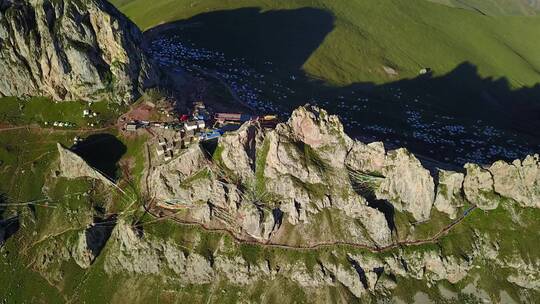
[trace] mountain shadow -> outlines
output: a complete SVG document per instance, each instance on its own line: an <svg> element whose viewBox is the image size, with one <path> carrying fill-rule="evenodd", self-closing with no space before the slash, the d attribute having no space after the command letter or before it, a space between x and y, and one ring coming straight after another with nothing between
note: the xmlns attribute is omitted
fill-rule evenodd
<svg viewBox="0 0 540 304"><path fill-rule="evenodd" d="M85 160L89 165L98 170L113 180L118 179L117 168L117 163L126 152L127 150L126 146L114 136L110 134L96 134L88 137L83 141L71 148L74 152Z"/></svg>
<svg viewBox="0 0 540 304"><path fill-rule="evenodd" d="M101 252L107 243L111 235L113 230L117 223L117 219L116 215L104 218L100 217L94 217L94 224L85 230L85 236L88 247L92 253L94 257L98 257Z"/></svg>
<svg viewBox="0 0 540 304"><path fill-rule="evenodd" d="M337 86L308 76L302 67L324 41L327 35L334 29L335 17L328 11L311 8L263 11L257 7L205 13L184 20L160 25L146 32L145 39L151 43L163 37L181 44L181 48L157 51L156 60L171 70L187 67L195 71L203 69L219 76L223 83L228 82L229 87L237 91L240 99L263 112L285 114L306 103L316 104L341 117L348 134L365 141L383 141L388 148L405 147L415 153L437 162L461 166L469 161L486 164L499 159L512 160L540 150L540 85L514 89L507 78L482 77L473 63L463 62L444 75L428 73L409 79L401 79L382 84L360 82L345 86ZM243 111L239 105L230 111Z"/></svg>
<svg viewBox="0 0 540 304"><path fill-rule="evenodd" d="M4 214L7 209L8 199L6 195L0 192L0 249L4 243L20 229L19 215L15 215L8 218L4 218Z"/></svg>
<svg viewBox="0 0 540 304"><path fill-rule="evenodd" d="M287 66L294 69L299 69L322 43L324 39L334 28L334 16L328 11L312 8L305 8L286 10L277 10L263 11L259 8L242 8L233 10L218 11L197 15L189 19L170 23L158 26L146 32L145 37L150 37L154 34L176 34L179 28L189 28L189 36L197 39L197 46L214 51L222 52L230 56L246 58L261 62L270 61L275 64Z"/></svg>
<svg viewBox="0 0 540 304"><path fill-rule="evenodd" d="M389 147L404 146L414 152L428 157L434 160L461 166L467 162L477 162L485 164L501 159L510 161L517 158L524 158L527 154L540 152L540 83L530 87L514 88L507 78L484 77L480 75L476 66L469 62L464 62L446 74L436 76L430 73L410 79L403 79L384 84L358 83L345 87L326 87L324 97L329 98L337 96L350 96L352 92L369 98L369 102L362 104L366 107L355 113L349 109L329 106L329 110L345 117L351 117L362 125L374 125L393 130L393 132L370 132L358 127L345 126L348 132L359 137L365 136L385 142ZM396 92L401 92L399 98L395 97Z"/></svg>
<svg viewBox="0 0 540 304"><path fill-rule="evenodd" d="M385 87L399 86L402 90L432 95L433 99L429 103L433 109L457 117L466 117L472 119L480 119L523 132L535 136L540 136L540 84L530 87L516 89L512 88L508 79L504 78L495 79L490 77L484 78L479 75L478 68L470 62L464 62L445 75L434 77L430 74L411 79L403 80L380 86Z"/></svg>

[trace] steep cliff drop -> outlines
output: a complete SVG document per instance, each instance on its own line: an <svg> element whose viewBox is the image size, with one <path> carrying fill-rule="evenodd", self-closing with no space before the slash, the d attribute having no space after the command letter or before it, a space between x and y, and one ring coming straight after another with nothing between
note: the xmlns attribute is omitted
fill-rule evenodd
<svg viewBox="0 0 540 304"><path fill-rule="evenodd" d="M82 100L89 101L108 100L118 103L129 103L135 100L143 89L154 86L157 80L157 74L144 52L145 48L141 32L133 23L106 1L100 0L68 1L51 1L47 0L27 1L0 0L0 70L2 74L0 78L0 96L46 96L56 100Z"/></svg>

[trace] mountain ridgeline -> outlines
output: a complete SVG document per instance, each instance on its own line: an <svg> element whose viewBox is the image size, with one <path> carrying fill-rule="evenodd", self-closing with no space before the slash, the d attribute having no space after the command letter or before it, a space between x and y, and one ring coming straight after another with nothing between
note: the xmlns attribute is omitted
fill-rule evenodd
<svg viewBox="0 0 540 304"><path fill-rule="evenodd" d="M464 91L463 81L483 93L491 82L463 76L479 73L486 77L511 76L500 81L501 93L536 83L540 62L535 55L540 45L509 35L524 30L523 38L535 33L527 25L538 24L535 17L496 17L418 0L274 0L176 0L114 0L144 29L181 18L195 18L179 27L211 30L194 35L210 44L202 50L185 47L192 42L178 32L167 35L186 40L178 46L171 43L156 44L172 57L147 55L145 38L137 26L105 0L0 0L0 96L11 106L0 109L24 120L0 121L0 303L445 303L538 303L540 298L540 154L529 153L492 163L469 161L463 166L431 159L408 150L416 144L404 141L392 145L347 134L347 117L335 115L313 102L299 107L285 101L293 109L282 122L272 115L211 127L212 119L196 132L178 131L189 127L165 98L144 90L158 85L163 72L152 62L168 63L191 55L197 58L192 70L180 64L166 71L169 79L186 79L178 104L201 100L197 94L220 84L232 91L246 87L227 74L201 68L200 57L212 61L226 51L211 46L225 43L231 54L262 53L256 60L272 69L289 68L325 81L312 84L345 88L350 84L369 81L395 96L382 119L402 122L394 116L399 101L414 118L419 105L402 101L402 92L384 87L384 83L401 81L405 92L424 85L444 95L454 90L446 85L451 81ZM272 78L235 66L244 60L234 59L225 67L276 86ZM241 105L203 100L209 118L217 106L238 110ZM336 105L349 112L368 98L357 98L348 105L339 93ZM466 59L472 61L448 77L433 78ZM479 142L466 137L465 127L448 125L476 148ZM482 107L473 108L467 99L450 104L467 105L466 112L480 112ZM127 113L111 112L134 101L143 94ZM286 70L281 76L298 83L298 75ZM537 86L520 92L533 100ZM79 119L79 124L59 125L57 120ZM50 107L56 116L47 119L40 111ZM45 96L44 100L24 102L26 96ZM111 119L107 125L94 125L102 116ZM414 122L424 129L438 130L437 126ZM235 29L253 25L240 36ZM509 21L508 29L498 24L501 19ZM476 136L489 136L475 129ZM400 137L407 131L399 125Z"/></svg>
<svg viewBox="0 0 540 304"><path fill-rule="evenodd" d="M35 1L1 0L0 5L0 92L0 96L46 96L56 100L76 100L93 101L108 100L119 103L130 103L140 96L142 90L156 84L157 75L144 52L144 45L141 33L133 23L106 1L102 0L67 1L55 1L43 0Z"/></svg>
<svg viewBox="0 0 540 304"><path fill-rule="evenodd" d="M540 157L536 155L511 163L497 162L487 169L472 163L459 171L427 170L416 157L405 149L387 151L382 143L365 144L347 136L339 119L320 108L306 105L294 111L290 119L273 130L265 130L255 122L249 122L221 138L216 147L193 145L172 161L154 166L145 171L140 185L149 201L145 212L173 217L177 224L158 238L152 224L131 223L132 218L121 214L110 234L110 239L101 242L75 237L74 246L62 259L73 259L83 269L100 269L109 275L137 274L142 281L154 277L192 286L204 286L217 280L229 288L245 288L250 293L267 280L286 282L308 297L300 302L324 302L316 299L327 289L342 286L351 299L331 298L336 302L374 301L377 297L391 298L412 280L423 286L415 291L445 282L469 288L486 288L481 285L491 279L476 272L491 262L493 268L501 270L499 286L514 286L504 290L518 292L526 303L537 297L540 269L535 261L536 253L521 253L530 238L536 237L538 233L502 235L502 231L530 230L534 225L529 216L540 211ZM102 176L69 150L58 145L60 157L59 178L104 180ZM175 238L183 225L195 225L220 233L219 242L196 238L194 250L183 248L184 242ZM470 299L492 300L500 297L474 292ZM45 276L62 276L58 268L45 266L48 272L39 271ZM293 252L316 251L314 261ZM264 297L273 293L269 289L255 301L265 302ZM102 255L90 249L94 247L105 248ZM254 252L241 251L242 246L250 246ZM484 227L488 222L505 227ZM295 300L293 294L287 294L291 303ZM106 179L104 187L112 187Z"/></svg>

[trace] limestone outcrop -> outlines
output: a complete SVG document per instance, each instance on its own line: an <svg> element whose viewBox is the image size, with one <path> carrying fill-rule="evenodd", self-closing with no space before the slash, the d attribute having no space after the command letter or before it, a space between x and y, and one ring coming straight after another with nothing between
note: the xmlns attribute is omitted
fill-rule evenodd
<svg viewBox="0 0 540 304"><path fill-rule="evenodd" d="M338 118L317 107L305 106L295 110L288 121L280 124L273 130L264 129L255 122L246 123L238 131L229 133L220 138L215 152L205 151L200 145L193 145L181 155L167 164L154 167L148 175L149 192L152 198L172 208L183 209L187 219L228 229L239 236L265 240L282 236L279 232L283 222L300 231L306 239L322 237L308 234L317 230L320 213L331 214L333 222L330 226L346 241L375 246L387 246L393 242L388 215L373 206L374 200L386 200L399 212L407 212L418 222L428 221L433 207L455 219L464 206L475 205L484 210L495 209L503 199L514 200L523 206L537 207L540 188L539 163L537 155L514 163L496 162L489 170L473 164L465 165L466 173L439 170L437 181L414 155L405 149L386 151L382 143L365 144L346 135Z"/></svg>
<svg viewBox="0 0 540 304"><path fill-rule="evenodd" d="M533 156L527 156L523 161L516 160L510 164L503 161L495 162L489 169L493 177L493 183L494 191L502 196L512 199L525 207L531 207L540 208L540 156L537 154Z"/></svg>
<svg viewBox="0 0 540 304"><path fill-rule="evenodd" d="M386 246L393 241L387 220L382 212L369 206L365 198L354 191L347 167L362 168L354 160L363 161L361 151L366 150L367 155L384 153L384 146L376 144L362 147L346 135L338 118L317 107L305 106L295 111L287 123L279 124L275 130L262 129L256 122L245 123L239 130L227 134L220 138L216 150L210 153L197 145L192 146L171 162L154 168L149 173L149 194L155 199L172 208L182 208L189 219L208 224L223 226L239 235L265 240L271 238L284 222L304 230L313 230L310 225L318 225L310 220L322 212L333 212L340 215L335 220L343 223L343 238L377 246ZM373 161L367 160L376 171L382 159ZM207 159L213 153L213 160Z"/></svg>
<svg viewBox="0 0 540 304"><path fill-rule="evenodd" d="M264 137L262 129L256 125L250 124L245 124L237 131L231 134L226 134L219 139L220 158L223 163L220 164L232 172L232 173L243 181L247 181L253 178L254 174L257 148L260 144Z"/></svg>
<svg viewBox="0 0 540 304"><path fill-rule="evenodd" d="M353 145L347 155L346 160L346 164L350 169L358 171L363 172L378 174L382 174L383 168L385 164L386 152L383 143L377 142L366 144L359 141L354 141Z"/></svg>
<svg viewBox="0 0 540 304"><path fill-rule="evenodd" d="M484 210L492 210L497 208L501 197L496 193L495 193L493 177L489 171L475 164L466 164L465 168L467 172L464 181L464 190L467 200L473 204Z"/></svg>
<svg viewBox="0 0 540 304"><path fill-rule="evenodd" d="M397 210L410 212L417 221L423 221L429 219L431 208L434 202L435 194L435 185L433 179L428 170L423 167L418 159L405 149L399 149L388 153L385 162L382 172L385 178L380 186L377 190L376 194L379 199L386 199L390 201Z"/></svg>
<svg viewBox="0 0 540 304"><path fill-rule="evenodd" d="M278 277L289 279L307 291L314 292L319 288L342 285L358 298L371 292L388 292L396 287L396 278L411 278L435 283L444 280L454 284L465 278L469 270L473 267L472 262L452 256L444 257L437 251L413 252L402 252L398 255L390 255L383 257L371 254L347 254L343 256L334 255L332 259L344 260L340 264L323 257L313 266L300 261L294 263L272 262L262 260L248 261L240 256L229 256L226 248L221 245L217 248L211 260L195 252L186 253L172 241L155 239L152 235L140 235L126 222L121 221L115 228L110 239L107 252L104 258L104 268L107 273L123 273L161 275L184 284L204 284L223 279L236 286L250 286L262 280L273 280Z"/></svg>
<svg viewBox="0 0 540 304"><path fill-rule="evenodd" d="M115 185L112 181L86 163L86 161L76 154L70 150L64 147L58 143L57 147L59 154L59 167L61 176L71 179L79 178L83 177L90 178L102 181L106 185Z"/></svg>
<svg viewBox="0 0 540 304"><path fill-rule="evenodd" d="M249 262L240 256L230 257L219 249L215 254L212 262L200 254L193 252L187 254L173 243L169 241L165 242L155 239L151 236L139 236L130 225L121 221L115 228L111 236L107 253L104 258L104 268L107 273L129 273L143 275L162 275L171 271L174 275L167 278L186 284L204 284L223 279L236 286L245 286L252 285L261 280L272 280L278 276L289 279L307 290L316 290L316 288L343 285L355 296L359 298L368 291L368 287L359 277L358 271L352 263L348 265L337 264L329 261L321 261L310 269L302 262L291 264L285 263L271 264L262 260L258 262ZM373 281L373 291L377 282Z"/></svg>
<svg viewBox="0 0 540 304"><path fill-rule="evenodd" d="M62 1L40 0L6 0L1 2L0 13L0 96L47 96L56 100L80 100L91 101L108 100L119 103L128 103L134 101L143 89L156 85L157 73L151 66L150 61L145 54L141 31L134 24L105 0Z"/></svg>
<svg viewBox="0 0 540 304"><path fill-rule="evenodd" d="M413 278L419 280L426 280L432 283L444 280L454 284L465 278L468 272L472 267L472 263L461 258L453 256L444 256L439 252L431 250L423 252L400 252L400 254L391 255L381 258L375 256L355 255L349 255L349 259L355 262L365 275L367 284L370 290L375 290L377 284L377 280L380 276L381 272L405 278Z"/></svg>
<svg viewBox="0 0 540 304"><path fill-rule="evenodd" d="M492 281L477 269L501 270L496 280L510 285L534 296L539 287L540 264L536 255L526 250L536 239L536 210L521 210L538 206L539 156L532 156L511 163L498 162L489 167L467 164L463 173L439 169L437 179L406 149L387 151L382 143L365 144L347 137L337 118L316 107L306 106L294 112L290 120L273 130L264 129L253 121L220 138L215 148L206 143L192 145L171 160L160 164L157 158L143 180L148 190L149 200L158 204L159 210L150 206L149 211L176 217L174 229L160 229L166 218L156 219L139 218L130 212L119 212L108 231L96 230L94 222L97 210L90 209L86 220L70 220L76 229L63 237L54 234L35 249L34 268L50 281L62 282L62 263L71 259L82 268L100 267L111 277L126 275L166 283L170 286L201 286L219 281L220 289L244 290L257 289L269 282L301 289L306 296L314 298L323 290L344 290L348 300L392 297L403 290L403 284L424 284L431 292L446 284L467 284L477 289ZM61 175L70 178L86 177L109 181L72 152L58 144ZM457 221L432 216L433 207ZM487 211L500 206L500 212L468 212L476 206ZM78 213L57 208L53 211L70 217ZM177 222L198 223L205 229L184 226ZM462 214L472 216L461 221ZM409 213L411 217L396 212Z"/></svg>
<svg viewBox="0 0 540 304"><path fill-rule="evenodd" d="M437 188L436 198L434 204L435 208L439 211L448 214L450 218L455 219L457 215L458 209L465 205L465 199L463 193L464 174L445 170L439 170L439 174L438 176L439 182Z"/></svg>

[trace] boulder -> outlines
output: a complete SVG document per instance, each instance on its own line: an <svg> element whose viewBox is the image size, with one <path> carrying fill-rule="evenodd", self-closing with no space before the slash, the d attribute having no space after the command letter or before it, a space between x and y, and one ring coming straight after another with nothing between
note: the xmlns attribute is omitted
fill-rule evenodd
<svg viewBox="0 0 540 304"><path fill-rule="evenodd" d="M349 169L361 172L375 174L381 174L385 163L386 153L383 142L376 142L368 144L367 145L359 141L354 141L352 147L349 151L345 161L346 165Z"/></svg>
<svg viewBox="0 0 540 304"><path fill-rule="evenodd" d="M275 227L275 222L272 213L268 210L258 207L253 204L249 203L244 203L238 211L240 220L240 224L244 232L255 238L260 239L269 239L269 238Z"/></svg>
<svg viewBox="0 0 540 304"><path fill-rule="evenodd" d="M0 78L0 96L46 96L56 100L79 100L92 101L109 100L119 103L130 103L140 96L141 90L155 85L157 81L157 73L152 67L144 51L144 45L141 32L132 22L105 0L68 1L34 0L6 0L0 7L0 70L3 74Z"/></svg>

